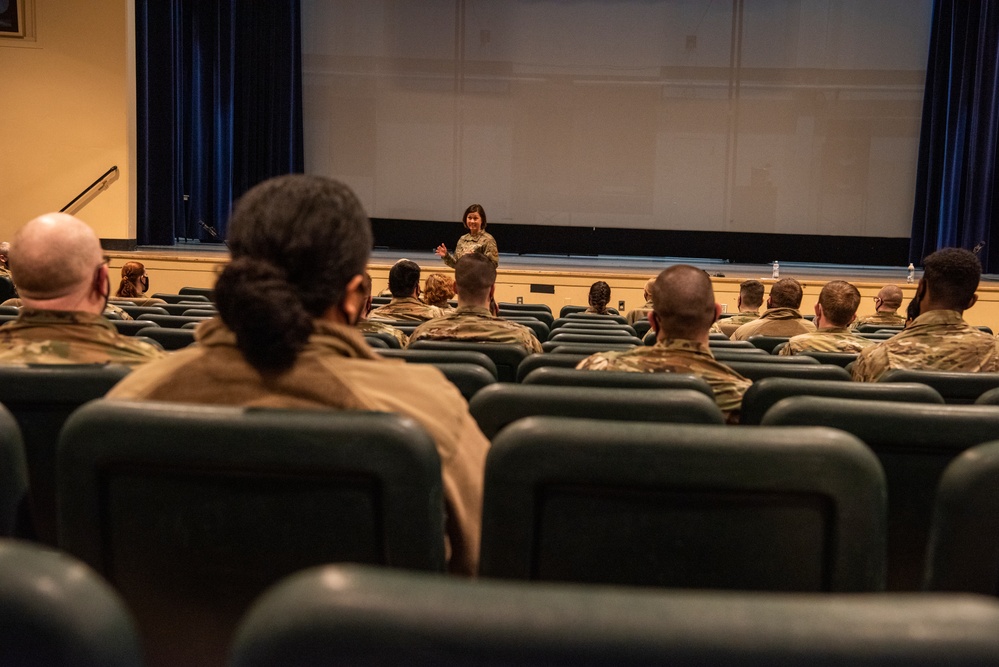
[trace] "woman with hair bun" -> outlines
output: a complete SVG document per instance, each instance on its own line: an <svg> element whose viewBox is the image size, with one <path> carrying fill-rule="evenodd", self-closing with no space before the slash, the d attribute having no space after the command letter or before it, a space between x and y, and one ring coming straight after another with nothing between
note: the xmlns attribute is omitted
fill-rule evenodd
<svg viewBox="0 0 999 667"><path fill-rule="evenodd" d="M453 268L457 259L470 252L478 252L489 258L495 266L498 265L498 248L494 237L485 231L487 223L485 211L480 204L472 204L465 211L463 218L463 224L470 231L458 240L454 254L450 253L444 244L440 244L435 250L436 254L443 259L446 264Z"/></svg>
<svg viewBox="0 0 999 667"><path fill-rule="evenodd" d="M144 294L149 290L149 278L143 264L137 261L128 261L121 267L121 281L113 298L132 301L137 306L152 306L167 303L161 299L148 297Z"/></svg>
<svg viewBox="0 0 999 667"><path fill-rule="evenodd" d="M450 571L472 575L477 569L484 468L488 442L476 425L460 392L435 368L426 364L407 364L377 356L355 327L368 303L363 281L372 241L370 223L355 195L345 185L324 177L297 174L274 178L254 186L235 205L227 231L232 258L219 275L214 291L220 316L200 324L194 333L197 344L174 352L169 357L134 371L107 394L109 398L279 408L330 408L401 413L419 423L434 440L441 460Z"/></svg>

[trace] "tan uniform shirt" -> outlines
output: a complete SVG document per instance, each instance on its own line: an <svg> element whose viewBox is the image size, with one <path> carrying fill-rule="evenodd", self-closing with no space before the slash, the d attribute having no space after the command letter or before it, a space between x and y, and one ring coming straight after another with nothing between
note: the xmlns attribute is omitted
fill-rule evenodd
<svg viewBox="0 0 999 667"><path fill-rule="evenodd" d="M0 326L0 364L140 364L163 357L166 353L152 345L118 333L114 326L102 316L78 311L53 311L22 308L17 319Z"/></svg>
<svg viewBox="0 0 999 667"><path fill-rule="evenodd" d="M494 265L498 265L498 247L494 238L488 233L481 230L477 236L466 234L459 238L454 253L449 253L442 258L447 265L453 268L457 260L466 254L473 252L480 252L492 261Z"/></svg>
<svg viewBox="0 0 999 667"><path fill-rule="evenodd" d="M654 310L654 307L651 301L647 301L643 307L631 310L625 316L629 325L633 325L637 322L648 320L648 314Z"/></svg>
<svg viewBox="0 0 999 667"><path fill-rule="evenodd" d="M905 318L899 315L895 312L879 312L863 318L858 318L851 327L855 328L861 325L882 325L888 327L900 327L905 325Z"/></svg>
<svg viewBox="0 0 999 667"><path fill-rule="evenodd" d="M355 329L317 320L314 332L290 370L275 377L265 377L247 363L236 345L235 335L215 318L200 325L195 334L197 345L174 352L167 358L135 371L109 393L108 398L284 408L333 408L371 410L398 413L417 420L433 438L441 459L451 570L473 575L477 569L481 523L481 509L487 441L472 418L459 391L434 366L383 359L375 355Z"/></svg>
<svg viewBox="0 0 999 667"><path fill-rule="evenodd" d="M358 322L357 327L362 333L386 333L394 337L399 342L401 347L405 348L408 344L409 337L402 331L383 322L371 320L367 320Z"/></svg>
<svg viewBox="0 0 999 667"><path fill-rule="evenodd" d="M742 325L734 331L730 337L733 340L747 340L750 336L757 335L780 337L789 337L804 333L814 332L816 330L813 323L803 318L798 310L793 308L780 307L767 309L760 318Z"/></svg>
<svg viewBox="0 0 999 667"><path fill-rule="evenodd" d="M711 333L722 333L730 338L734 332L742 325L756 320L760 317L757 311L746 311L740 312L729 317L722 318L715 322L709 331Z"/></svg>
<svg viewBox="0 0 999 667"><path fill-rule="evenodd" d="M752 382L730 368L716 361L707 346L695 341L680 339L658 341L655 346L644 346L625 351L612 351L597 353L583 360L577 365L577 369L594 370L644 372L668 372L692 375L703 378L712 388L716 402L730 423L737 422L743 394Z"/></svg>
<svg viewBox="0 0 999 667"><path fill-rule="evenodd" d="M780 350L779 355L790 356L806 351L852 353L857 353L876 342L851 332L849 328L843 327L830 327L816 330L816 332L803 334L792 337L784 347Z"/></svg>
<svg viewBox="0 0 999 667"><path fill-rule="evenodd" d="M521 346L529 353L542 353L543 347L531 329L520 324L492 316L488 309L474 306L460 306L454 313L427 322L417 327L410 337L410 343L423 339L514 344Z"/></svg>
<svg viewBox="0 0 999 667"><path fill-rule="evenodd" d="M852 374L854 380L871 382L876 381L888 370L898 368L902 369L977 372L999 372L999 354L995 337L967 324L958 312L950 310L935 310L918 316L908 328L888 339L865 349L854 363Z"/></svg>
<svg viewBox="0 0 999 667"><path fill-rule="evenodd" d="M369 319L376 320L421 322L441 317L442 313L439 308L427 305L415 297L405 297L403 298L394 298L386 305L373 309L369 314Z"/></svg>

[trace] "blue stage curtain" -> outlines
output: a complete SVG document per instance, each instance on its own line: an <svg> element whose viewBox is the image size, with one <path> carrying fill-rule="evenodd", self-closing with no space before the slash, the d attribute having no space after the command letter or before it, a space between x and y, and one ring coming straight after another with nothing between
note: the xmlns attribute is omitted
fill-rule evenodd
<svg viewBox="0 0 999 667"><path fill-rule="evenodd" d="M303 171L300 1L254 2L247 0L140 0L136 1L138 199L137 204L137 243L170 246L180 239L216 241L201 223L213 227L223 239L232 202L253 185L274 175Z"/></svg>
<svg viewBox="0 0 999 667"><path fill-rule="evenodd" d="M999 134L999 1L935 0L924 102L910 253L910 260L918 264L928 254L941 247L963 247L972 250L982 242L986 243L980 255L985 272L999 266L999 239L989 238L999 211L996 206L997 141Z"/></svg>

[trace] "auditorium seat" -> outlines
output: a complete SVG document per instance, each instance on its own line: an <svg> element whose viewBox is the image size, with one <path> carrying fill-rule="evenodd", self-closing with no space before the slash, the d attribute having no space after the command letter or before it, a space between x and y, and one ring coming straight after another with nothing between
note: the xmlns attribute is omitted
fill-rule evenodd
<svg viewBox="0 0 999 667"><path fill-rule="evenodd" d="M709 346L712 350L723 349L731 349L757 351L763 351L749 341L742 340L738 341L727 340L717 340L711 339L709 342Z"/></svg>
<svg viewBox="0 0 999 667"><path fill-rule="evenodd" d="M604 315L581 312L572 312L564 316L570 320L601 322L615 322L621 324L628 324L626 318L617 314L608 314ZM608 309L610 312L614 309Z"/></svg>
<svg viewBox="0 0 999 667"><path fill-rule="evenodd" d="M613 420L620 421L713 424L725 424L725 419L713 398L693 389L660 389L578 386L557 386L501 383L483 389L469 402L469 409L484 435L491 440L504 428L520 419L539 415Z"/></svg>
<svg viewBox="0 0 999 667"><path fill-rule="evenodd" d="M197 302L210 303L210 299L206 296L197 294L185 294L163 293L154 293L151 298L157 298L167 302L169 304L175 304L185 302Z"/></svg>
<svg viewBox="0 0 999 667"><path fill-rule="evenodd" d="M210 318L218 316L218 311L213 309L195 308L190 308L183 311L180 315L186 317L191 317Z"/></svg>
<svg viewBox="0 0 999 667"><path fill-rule="evenodd" d="M161 346L164 350L170 351L184 348L194 343L194 329L174 328L159 326L145 328L141 332L141 337L151 339Z"/></svg>
<svg viewBox="0 0 999 667"><path fill-rule="evenodd" d="M837 365L845 368L851 363L857 360L858 354L807 350L797 354L814 358L820 363L823 364Z"/></svg>
<svg viewBox="0 0 999 667"><path fill-rule="evenodd" d="M368 333L364 335L364 339L369 346L373 348L386 349L390 348L389 344L382 338L376 335Z"/></svg>
<svg viewBox="0 0 999 667"><path fill-rule="evenodd" d="M759 361L754 356L751 361L726 359L721 362L750 380L756 381L765 377L791 377L827 380L850 381L852 376L842 367L833 365L813 363L795 363L775 362L773 360ZM773 359L800 359L797 357L773 357ZM807 360L816 361L804 356L801 361Z"/></svg>
<svg viewBox="0 0 999 667"><path fill-rule="evenodd" d="M949 464L943 474L937 491L928 544L927 564L924 583L927 590L978 593L995 596L999 594L999 442L995 441L967 449Z"/></svg>
<svg viewBox="0 0 999 667"><path fill-rule="evenodd" d="M631 344L599 343L569 343L561 341L547 341L542 344L543 351L547 352L563 354L577 354L584 353L588 356L595 353L609 351L625 351L633 349L635 346Z"/></svg>
<svg viewBox="0 0 999 667"><path fill-rule="evenodd" d="M559 317L567 317L573 314L580 314L597 315L592 313L584 313L590 307L586 305L565 305L560 310ZM617 309L611 307L607 307L606 310L608 314L616 316L620 315Z"/></svg>
<svg viewBox="0 0 999 667"><path fill-rule="evenodd" d="M210 317L217 314L217 310L210 304L197 302L193 303L189 302L183 302L179 303L173 303L161 304L157 307L166 311L168 315L178 316L182 316L188 311L194 309L211 311Z"/></svg>
<svg viewBox="0 0 999 667"><path fill-rule="evenodd" d="M213 288L195 287L181 287L178 293L181 296L203 296L209 301L214 301L214 292Z"/></svg>
<svg viewBox="0 0 999 667"><path fill-rule="evenodd" d="M926 385L918 383L849 383L838 380L826 380L779 377L766 377L755 381L746 391L743 397L740 419L740 424L747 425L759 424L767 410L782 399L794 396L821 396L870 400L937 404L942 405L944 401L937 391Z"/></svg>
<svg viewBox="0 0 999 667"><path fill-rule="evenodd" d="M529 354L524 348L517 345L479 342L451 341L443 341L422 339L411 343L409 348L414 350L461 351L473 351L482 352L492 359L496 365L499 382L516 382L518 364Z"/></svg>
<svg viewBox="0 0 999 667"><path fill-rule="evenodd" d="M563 327L588 328L588 329L597 328L605 329L603 328L633 330L633 327L625 322L620 322L615 319L609 319L603 316L594 316L590 318L559 318L555 320L550 327L552 329Z"/></svg>
<svg viewBox="0 0 999 667"><path fill-rule="evenodd" d="M574 326L565 325L549 331L548 340L552 340L555 335L564 334L594 336L602 336L618 338L628 338L635 337L629 331L630 327L603 327L581 328Z"/></svg>
<svg viewBox="0 0 999 667"><path fill-rule="evenodd" d="M160 326L154 322L146 320L113 320L111 321L118 333L129 336L145 335L138 333L150 327Z"/></svg>
<svg viewBox="0 0 999 667"><path fill-rule="evenodd" d="M748 338L748 341L757 347L772 353L777 346L788 341L790 337L784 337L760 335L753 335Z"/></svg>
<svg viewBox="0 0 999 667"><path fill-rule="evenodd" d="M20 308L16 306L0 306L0 315L11 315L16 316L20 313Z"/></svg>
<svg viewBox="0 0 999 667"><path fill-rule="evenodd" d="M0 667L70 666L75 667L141 667L144 663L134 621L119 596L94 572L76 559L58 551L25 542L3 539L0 543Z"/></svg>
<svg viewBox="0 0 999 667"><path fill-rule="evenodd" d="M609 342L616 345L630 345L635 346L643 344L640 338L629 336L604 335L600 334L592 335L585 334L559 333L549 339L551 342L572 344L579 343L597 343L601 344Z"/></svg>
<svg viewBox="0 0 999 667"><path fill-rule="evenodd" d="M809 396L796 396L781 400L768 410L761 421L762 425L781 426L818 425L835 427L851 433L867 444L878 456L886 473L889 505L888 541L888 588L894 590L916 590L920 587L934 494L944 469L959 454L970 447L994 439L999 431L999 409L991 406L939 405Z"/></svg>
<svg viewBox="0 0 999 667"><path fill-rule="evenodd" d="M552 326L554 319L550 311L515 308L507 308L500 304L498 315L505 318L510 317L524 317L526 316L533 317L544 323L548 326Z"/></svg>
<svg viewBox="0 0 999 667"><path fill-rule="evenodd" d="M884 584L885 477L873 453L852 435L826 428L745 428L680 424L671 425L533 416L510 425L495 438L487 458L480 575L489 577L674 587L788 591L878 591Z"/></svg>
<svg viewBox="0 0 999 667"><path fill-rule="evenodd" d="M930 386L937 390L948 404L966 404L973 403L985 392L995 388L999 388L999 373L993 372L952 372L924 370L892 369L883 374L878 381L883 382L919 382Z"/></svg>
<svg viewBox="0 0 999 667"><path fill-rule="evenodd" d="M166 309L159 306L146 306L124 305L118 306L134 319L135 319L144 314L165 315L169 315Z"/></svg>
<svg viewBox="0 0 999 667"><path fill-rule="evenodd" d="M52 545L56 545L56 451L60 429L72 412L88 401L101 397L131 371L129 366L95 364L87 365L9 366L0 364L0 403L7 408L16 420L23 440L29 480L30 512L34 537L43 542Z"/></svg>
<svg viewBox="0 0 999 667"><path fill-rule="evenodd" d="M488 370L479 364L469 363L462 363L440 362L433 365L442 372L448 380L457 387L466 401L470 401L478 391L497 382L495 376Z"/></svg>
<svg viewBox="0 0 999 667"><path fill-rule="evenodd" d="M148 321L153 322L161 327L168 328L180 328L185 324L193 322L197 323L209 319L208 317L190 317L178 315L168 315L142 314L135 319L138 321Z"/></svg>
<svg viewBox="0 0 999 667"><path fill-rule="evenodd" d="M989 391L983 393L975 400L975 404L984 405L999 405L999 387L987 390Z"/></svg>
<svg viewBox="0 0 999 667"><path fill-rule="evenodd" d="M631 325L635 331L635 335L642 338L651 330L651 323L646 319L635 322Z"/></svg>
<svg viewBox="0 0 999 667"><path fill-rule="evenodd" d="M677 373L650 373L619 371L599 371L577 370L573 367L566 368L551 366L546 367L542 366L532 371L520 380L524 384L531 384L565 386L611 387L640 389L694 389L713 399L713 391L706 381L697 376Z"/></svg>
<svg viewBox="0 0 999 667"><path fill-rule="evenodd" d="M706 591L674 591L494 580L468 580L346 564L318 567L288 577L262 595L241 622L232 653L232 667L339 667L347 665L523 665L531 667L616 667L620 665L669 665L673 667L742 667L812 665L827 667L870 667L879 666L936 667L941 664L965 667L995 664L999 656L999 602L980 596L929 594L808 595Z"/></svg>
<svg viewBox="0 0 999 667"><path fill-rule="evenodd" d="M494 378L498 379L498 372L495 362L485 354L479 351L465 350L457 351L451 350L409 349L390 349L377 351L382 356L388 358L398 358L411 363L427 363L437 365L444 363L467 363L479 365L488 371Z"/></svg>
<svg viewBox="0 0 999 667"><path fill-rule="evenodd" d="M544 341L548 339L550 332L548 325L541 321L533 318L515 317L505 317L506 320L520 324L531 329L535 336L540 341Z"/></svg>
<svg viewBox="0 0 999 667"><path fill-rule="evenodd" d="M380 345L372 345L374 346L395 349L401 349L401 345L397 337L385 331L363 331L362 333L366 339L379 339L384 344Z"/></svg>
<svg viewBox="0 0 999 667"><path fill-rule="evenodd" d="M4 406L0 404L0 536L11 536L16 534L16 529L21 527L21 521L26 519L28 483L28 477L25 450L20 430L14 416Z"/></svg>
<svg viewBox="0 0 999 667"><path fill-rule="evenodd" d="M887 326L883 324L861 324L856 327L856 332L862 334L880 332L898 332L904 329L903 325L895 326Z"/></svg>
<svg viewBox="0 0 999 667"><path fill-rule="evenodd" d="M590 355L589 353L565 354L534 353L524 358L518 367L517 376L517 382L523 382L526 377L533 371L538 368L548 367L565 368L574 368L581 361Z"/></svg>
<svg viewBox="0 0 999 667"><path fill-rule="evenodd" d="M101 400L86 405L71 416L62 432L59 454L60 546L103 574L121 594L137 618L149 665L223 664L234 627L255 596L287 574L316 564L346 561L439 571L444 568L443 509L440 461L433 441L415 421L395 414L328 410L283 410Z"/></svg>
<svg viewBox="0 0 999 667"><path fill-rule="evenodd" d="M550 306L542 303L524 303L498 302L498 308L503 309L529 311L540 311L545 312L551 315L552 313Z"/></svg>

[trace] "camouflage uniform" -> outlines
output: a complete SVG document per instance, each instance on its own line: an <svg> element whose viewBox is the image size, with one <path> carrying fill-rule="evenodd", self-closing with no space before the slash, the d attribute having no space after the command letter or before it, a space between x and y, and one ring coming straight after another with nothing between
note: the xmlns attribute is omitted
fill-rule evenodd
<svg viewBox="0 0 999 667"><path fill-rule="evenodd" d="M427 305L415 297L405 297L403 298L394 298L386 305L373 309L369 314L369 319L376 320L421 322L441 317L442 313L439 308Z"/></svg>
<svg viewBox="0 0 999 667"><path fill-rule="evenodd" d="M935 310L918 316L909 327L887 340L865 349L854 364L852 375L855 381L876 381L888 370L897 368L904 369L973 372L999 372L999 353L996 341L991 335L967 324L958 312L951 310Z"/></svg>
<svg viewBox="0 0 999 667"><path fill-rule="evenodd" d="M125 311L115 304L109 303L105 304L104 315L114 314L123 320L133 320L133 318ZM0 303L0 306L11 306L19 308L24 307L21 298L11 298Z"/></svg>
<svg viewBox="0 0 999 667"><path fill-rule="evenodd" d="M401 347L404 348L408 345L408 336L402 331L383 322L368 320L358 322L357 327L362 333L386 333L391 335L399 341Z"/></svg>
<svg viewBox="0 0 999 667"><path fill-rule="evenodd" d="M848 327L830 327L816 330L816 332L797 335L791 338L785 346L780 350L779 355L790 356L806 351L850 353L857 353L876 342L853 333Z"/></svg>
<svg viewBox="0 0 999 667"><path fill-rule="evenodd" d="M171 353L168 357L133 371L107 394L109 398L128 400L157 400L208 405L229 405L273 408L366 410L397 413L412 418L428 431L440 455L451 571L472 575L476 572L481 528L481 507L485 460L489 444L476 425L460 392L431 364L410 364L377 356L354 328L317 320L312 334L290 369L279 374L262 374L247 363L236 343L235 335L217 318L201 323L194 333L198 344Z"/></svg>
<svg viewBox="0 0 999 667"><path fill-rule="evenodd" d="M5 364L139 364L162 357L165 353L152 345L118 333L112 324L102 316L84 312L39 310L23 308L17 319L0 326L0 363Z"/></svg>
<svg viewBox="0 0 999 667"><path fill-rule="evenodd" d="M466 234L459 238L454 253L447 253L442 259L449 266L453 268L457 260L466 254L473 252L480 252L492 261L493 265L498 265L498 247L495 240L491 235L484 231L480 231L479 235L474 237L470 234Z"/></svg>
<svg viewBox="0 0 999 667"><path fill-rule="evenodd" d="M878 312L873 315L856 319L851 327L856 328L861 325L882 325L888 327L900 327L905 325L905 318L894 312Z"/></svg>
<svg viewBox="0 0 999 667"><path fill-rule="evenodd" d="M760 318L758 311L742 311L729 317L721 318L712 325L708 333L722 333L730 338L733 332L742 325L756 320Z"/></svg>
<svg viewBox="0 0 999 667"><path fill-rule="evenodd" d="M649 313L655 310L651 300L650 299L643 307L631 310L626 315L626 319L629 325L633 325L637 322L647 320Z"/></svg>
<svg viewBox="0 0 999 667"><path fill-rule="evenodd" d="M715 360L707 346L695 341L680 339L668 339L650 347L644 346L625 351L612 351L597 353L583 360L577 365L577 369L640 372L668 372L692 375L703 378L712 388L716 402L730 423L737 422L743 394L752 382Z"/></svg>
<svg viewBox="0 0 999 667"><path fill-rule="evenodd" d="M518 345L526 349L528 353L539 353L543 351L541 344L531 329L518 323L505 320L491 315L488 309L476 306L460 306L454 313L429 321L417 327L410 337L410 344L420 339L499 343Z"/></svg>
<svg viewBox="0 0 999 667"><path fill-rule="evenodd" d="M750 336L759 335L782 337L789 337L804 333L810 333L816 330L813 323L803 318L798 309L783 307L767 309L760 318L742 325L729 336L733 340L747 340Z"/></svg>

